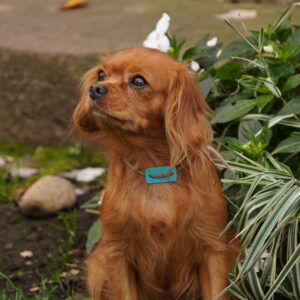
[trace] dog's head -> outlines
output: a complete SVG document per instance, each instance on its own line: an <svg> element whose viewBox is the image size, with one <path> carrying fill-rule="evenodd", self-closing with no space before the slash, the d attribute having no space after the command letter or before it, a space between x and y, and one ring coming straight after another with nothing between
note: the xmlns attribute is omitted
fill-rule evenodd
<svg viewBox="0 0 300 300"><path fill-rule="evenodd" d="M96 137L103 132L113 131L141 135L164 134L170 146L172 164L176 164L186 157L190 151L197 153L201 143L211 143L211 130L207 120L207 111L205 102L192 76L187 73L185 65L173 59L168 55L156 50L143 48L134 48L120 51L103 59L102 63L92 69L84 76L83 95L75 111L73 119L75 127L83 134L89 137Z"/></svg>

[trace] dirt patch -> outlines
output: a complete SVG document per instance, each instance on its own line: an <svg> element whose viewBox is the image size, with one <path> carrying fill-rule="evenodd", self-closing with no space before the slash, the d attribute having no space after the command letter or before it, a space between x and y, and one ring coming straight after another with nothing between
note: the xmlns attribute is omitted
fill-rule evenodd
<svg viewBox="0 0 300 300"><path fill-rule="evenodd" d="M22 215L17 205L12 203L0 204L0 234L1 238L0 249L0 272L9 278L8 281L0 276L0 290L6 289L7 293L13 296L16 288L21 288L27 296L32 296L36 293L40 292L43 287L47 289L56 289L51 296L58 297L54 299L65 299L75 294L87 297L84 282L84 277L83 262L86 256L85 246L88 229L97 218L97 216L87 213L82 209L77 206L71 210L62 212L57 215L45 218L29 218ZM90 199L92 195L98 193L95 189L92 194L81 196L78 200L78 205ZM32 251L32 257L23 257L19 254L24 251ZM34 292L29 292L33 287L37 287L41 290ZM9 279L13 283L15 289L9 283Z"/></svg>

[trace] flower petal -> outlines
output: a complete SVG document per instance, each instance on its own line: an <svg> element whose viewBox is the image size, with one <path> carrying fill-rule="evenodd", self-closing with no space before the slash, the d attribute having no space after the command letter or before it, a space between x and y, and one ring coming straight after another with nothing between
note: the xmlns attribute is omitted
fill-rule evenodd
<svg viewBox="0 0 300 300"><path fill-rule="evenodd" d="M200 66L198 62L194 61L191 61L190 67L194 72L198 72L200 70Z"/></svg>
<svg viewBox="0 0 300 300"><path fill-rule="evenodd" d="M170 46L170 42L166 35L164 35L159 38L158 49L164 52L167 52Z"/></svg>
<svg viewBox="0 0 300 300"><path fill-rule="evenodd" d="M159 35L157 31L155 30L151 32L143 43L143 46L147 48L151 48L158 49L159 47Z"/></svg>
<svg viewBox="0 0 300 300"><path fill-rule="evenodd" d="M164 13L163 13L162 17L161 17L156 26L156 30L161 36L165 35L168 30L170 21L170 18L168 14Z"/></svg>
<svg viewBox="0 0 300 300"><path fill-rule="evenodd" d="M270 255L270 253L266 250L262 253L261 258L264 259L265 259L269 257Z"/></svg>
<svg viewBox="0 0 300 300"><path fill-rule="evenodd" d="M263 49L266 53L273 53L274 51L272 46L270 45L266 45L268 46L264 46Z"/></svg>
<svg viewBox="0 0 300 300"><path fill-rule="evenodd" d="M217 45L218 39L219 38L215 37L211 39L207 42L207 46L209 47L213 47Z"/></svg>

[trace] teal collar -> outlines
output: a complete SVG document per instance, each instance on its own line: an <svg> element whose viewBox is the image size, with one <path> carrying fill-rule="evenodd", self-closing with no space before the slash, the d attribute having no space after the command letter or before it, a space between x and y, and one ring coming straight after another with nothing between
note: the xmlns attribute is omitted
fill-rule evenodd
<svg viewBox="0 0 300 300"><path fill-rule="evenodd" d="M164 183L176 182L177 180L177 172L176 167L172 166L164 166L158 167L146 168L145 172L140 170L136 167L126 160L125 159L125 163L135 171L145 177L145 181L149 184Z"/></svg>
<svg viewBox="0 0 300 300"><path fill-rule="evenodd" d="M169 166L165 166L163 167L158 167L148 168L145 170L145 174L146 182L149 184L162 183L176 182L177 180L177 172L176 167Z"/></svg>

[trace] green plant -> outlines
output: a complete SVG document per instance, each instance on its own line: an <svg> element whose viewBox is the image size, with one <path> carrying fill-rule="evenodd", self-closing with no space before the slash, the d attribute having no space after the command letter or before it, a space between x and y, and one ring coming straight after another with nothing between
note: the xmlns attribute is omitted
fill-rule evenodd
<svg viewBox="0 0 300 300"><path fill-rule="evenodd" d="M92 225L89 230L88 233L86 244L86 250L89 254L98 242L101 236L102 226L101 220L98 218ZM98 209L99 205L99 201L100 197L98 196L94 196L89 200L81 206L81 208L94 209Z"/></svg>
<svg viewBox="0 0 300 300"><path fill-rule="evenodd" d="M227 289L239 299L274 299L280 294L288 299L299 299L300 261L299 225L300 215L300 183L297 178L300 174L299 164L300 160L300 26L291 24L291 12L299 3L295 3L284 12L275 23L270 23L259 31L249 31L243 23L244 33L227 21L226 22L241 38L224 47L219 43L215 43L212 48L207 45L209 38L208 34L194 46L184 51L173 35L168 35L173 50L168 53L176 58L189 62L196 61L201 68L197 75L201 89L213 111L212 123L215 133L218 146L230 166L234 169L234 174L226 170L223 175L224 191L231 205L231 210L236 209L228 226L235 224L238 230L238 237L241 242L240 258L230 277L230 284Z"/></svg>
<svg viewBox="0 0 300 300"><path fill-rule="evenodd" d="M299 260L300 254L299 231L300 205L300 182L293 175L288 167L274 159L269 153L265 152L260 162L251 159L239 152L232 150L236 155L235 160L228 161L229 165L235 169L235 178L224 178L223 182L239 189L239 195L234 202L239 204L235 215L228 225L237 224L238 236L241 242L241 248L239 261L234 270L231 277L231 285L227 288L240 299L266 300L273 299L276 292L281 294L290 299L299 299L300 295L299 283L300 273L300 267Z"/></svg>
<svg viewBox="0 0 300 300"><path fill-rule="evenodd" d="M298 131L289 135L291 126L295 130L300 127L299 116L300 100L297 88L300 84L300 77L297 73L300 65L300 31L298 26L291 25L288 17L295 5L285 12L276 22L257 32L249 31L247 37L234 27L227 21L228 25L239 34L242 39L232 43L225 47L217 62L213 53L214 64L208 67L204 75L204 83L211 83L205 91L207 98L214 110L214 116L212 121L219 136L217 141L232 150L224 154L231 159L227 161L236 171L234 177L225 173L224 183L227 190L227 194L239 208L229 225L236 222L241 242L240 260L233 272L228 289L240 299L273 299L276 293L281 294L289 299L299 299L299 284L300 272L299 265L300 247L298 233L300 198L299 183L288 166L278 162L266 150L272 151L273 155L287 162L295 155L300 151L300 140ZM263 262L261 257L264 253L268 253ZM298 167L290 164L296 173ZM238 196L232 197L233 193Z"/></svg>
<svg viewBox="0 0 300 300"><path fill-rule="evenodd" d="M198 74L199 83L207 100L214 111L212 120L217 136L221 137L223 142L228 145L233 145L242 152L250 156L259 156L265 149L277 156L287 161L300 152L300 141L296 132L300 127L300 92L299 88L300 82L300 30L299 25L292 25L290 21L290 15L292 11L299 3L295 3L283 13L275 23L270 22L267 26L259 31L249 31L243 23L245 33L236 28L229 21L225 21L241 38L223 47L221 43L216 43L213 47L206 46L210 36L206 35L194 46L182 52L182 43L176 43L176 39L172 34L168 35L172 47L169 53L175 57L188 62L195 61L199 63L201 70ZM292 127L295 132L291 132L286 126Z"/></svg>

